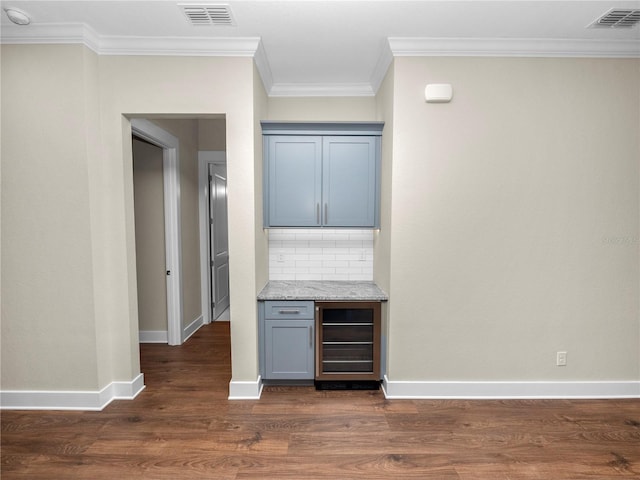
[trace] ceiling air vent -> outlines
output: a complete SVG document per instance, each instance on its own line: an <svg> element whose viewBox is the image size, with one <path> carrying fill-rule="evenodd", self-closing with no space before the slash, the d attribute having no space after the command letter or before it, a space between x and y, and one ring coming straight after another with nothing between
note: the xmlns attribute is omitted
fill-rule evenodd
<svg viewBox="0 0 640 480"><path fill-rule="evenodd" d="M179 4L187 18L192 25L212 25L233 26L235 24L229 5L217 4Z"/></svg>
<svg viewBox="0 0 640 480"><path fill-rule="evenodd" d="M620 9L612 9L594 22L591 26L597 28L628 28L634 26L640 22L640 10Z"/></svg>

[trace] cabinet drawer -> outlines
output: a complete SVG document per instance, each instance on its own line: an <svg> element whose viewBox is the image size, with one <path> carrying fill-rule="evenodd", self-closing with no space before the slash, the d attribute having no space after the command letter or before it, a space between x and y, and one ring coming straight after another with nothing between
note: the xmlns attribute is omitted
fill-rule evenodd
<svg viewBox="0 0 640 480"><path fill-rule="evenodd" d="M278 319L282 320L289 319L314 319L314 301L265 301L265 319Z"/></svg>

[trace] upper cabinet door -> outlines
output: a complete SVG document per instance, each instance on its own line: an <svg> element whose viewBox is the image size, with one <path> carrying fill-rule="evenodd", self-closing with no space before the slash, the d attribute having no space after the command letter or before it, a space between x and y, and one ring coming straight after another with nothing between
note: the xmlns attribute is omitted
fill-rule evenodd
<svg viewBox="0 0 640 480"><path fill-rule="evenodd" d="M268 180L265 186L268 197L268 225L274 227L282 227L295 226L302 227L319 226L321 221L322 155L322 139L318 136L269 136L265 146L268 148L268 155L267 170Z"/></svg>
<svg viewBox="0 0 640 480"><path fill-rule="evenodd" d="M378 147L378 137L356 136L325 136L323 140L323 169L322 222L324 226L333 227L376 227L378 171L377 167Z"/></svg>
<svg viewBox="0 0 640 480"><path fill-rule="evenodd" d="M262 121L264 148L263 218L265 227L331 227L378 228L380 212L380 174L382 122L319 122L305 123Z"/></svg>

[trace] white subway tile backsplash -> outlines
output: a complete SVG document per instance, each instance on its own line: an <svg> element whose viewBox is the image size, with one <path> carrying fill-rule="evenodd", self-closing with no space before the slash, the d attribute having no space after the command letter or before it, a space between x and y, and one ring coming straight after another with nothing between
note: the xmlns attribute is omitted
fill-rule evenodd
<svg viewBox="0 0 640 480"><path fill-rule="evenodd" d="M294 280L323 280L322 275L323 274L305 273L297 273L293 279ZM292 280L290 277L288 280Z"/></svg>
<svg viewBox="0 0 640 480"><path fill-rule="evenodd" d="M342 268L349 267L349 262L347 261L327 260L326 259L323 263L324 266L334 268L338 267Z"/></svg>
<svg viewBox="0 0 640 480"><path fill-rule="evenodd" d="M323 266L322 262L321 261L317 261L299 260L300 261L296 261L296 268L300 267L303 268L319 268Z"/></svg>
<svg viewBox="0 0 640 480"><path fill-rule="evenodd" d="M269 279L274 280L350 280L373 281L373 230L319 229L269 229Z"/></svg>
<svg viewBox="0 0 640 480"><path fill-rule="evenodd" d="M299 242L315 240L317 238L314 234L310 233L297 233L295 236L295 240Z"/></svg>
<svg viewBox="0 0 640 480"><path fill-rule="evenodd" d="M340 233L338 234L329 235L323 234L323 240L325 240L339 242L349 241L351 236L347 233Z"/></svg>
<svg viewBox="0 0 640 480"><path fill-rule="evenodd" d="M361 247L362 245L362 241L358 240L354 241L344 240L340 241L336 241L334 245L338 248L347 248L351 249L352 248Z"/></svg>
<svg viewBox="0 0 640 480"><path fill-rule="evenodd" d="M371 240L373 239L373 235L371 231L355 230L350 232L349 233L349 239L352 240Z"/></svg>
<svg viewBox="0 0 640 480"><path fill-rule="evenodd" d="M318 255L322 256L323 252L323 248L301 248L295 253L302 253L306 254L310 257L313 255Z"/></svg>
<svg viewBox="0 0 640 480"><path fill-rule="evenodd" d="M338 255L348 255L349 253L349 248L339 248L335 247L337 248L327 249L323 249L323 254L332 254L337 256Z"/></svg>
<svg viewBox="0 0 640 480"><path fill-rule="evenodd" d="M270 230L269 235L269 239L271 243L271 241L294 240L295 238L295 233L289 230L281 229Z"/></svg>
<svg viewBox="0 0 640 480"><path fill-rule="evenodd" d="M371 281L372 277L372 275L364 274L350 274L348 280L355 281Z"/></svg>
<svg viewBox="0 0 640 480"><path fill-rule="evenodd" d="M323 280L345 281L351 280L348 274L327 274L323 276Z"/></svg>
<svg viewBox="0 0 640 480"><path fill-rule="evenodd" d="M309 273L328 274L334 274L335 272L335 268L319 267L321 268L311 268L309 269Z"/></svg>
<svg viewBox="0 0 640 480"><path fill-rule="evenodd" d="M334 248L336 242L333 240L312 240L311 242L310 240L308 246L312 248Z"/></svg>

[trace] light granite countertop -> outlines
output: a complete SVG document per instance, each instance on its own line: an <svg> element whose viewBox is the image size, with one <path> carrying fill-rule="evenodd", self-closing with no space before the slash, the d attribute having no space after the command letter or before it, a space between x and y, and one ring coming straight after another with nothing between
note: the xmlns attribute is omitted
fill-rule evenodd
<svg viewBox="0 0 640 480"><path fill-rule="evenodd" d="M387 301L389 296L373 282L353 281L269 281L256 298L260 301L271 300L294 300L335 301Z"/></svg>

